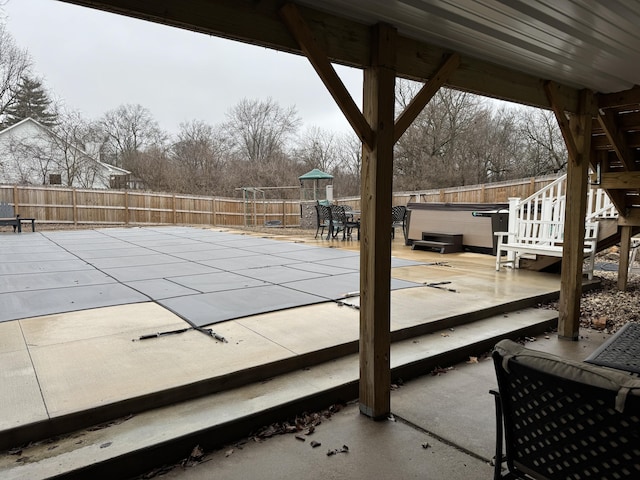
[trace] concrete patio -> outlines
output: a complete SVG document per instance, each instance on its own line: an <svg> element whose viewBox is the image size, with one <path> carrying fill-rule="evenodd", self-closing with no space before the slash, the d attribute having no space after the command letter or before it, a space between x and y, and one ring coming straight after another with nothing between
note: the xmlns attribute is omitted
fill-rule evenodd
<svg viewBox="0 0 640 480"><path fill-rule="evenodd" d="M188 455L197 443L209 449L242 437L262 424L357 397L359 314L352 284L359 242L259 234L173 227L169 229L107 229L110 236L127 235L128 255L119 255L113 238L89 248L102 231L0 234L3 249L0 276L3 303L0 350L3 387L0 397L0 442L4 450L63 433L54 442L21 449L21 454L0 457L1 478L50 478L58 474L70 478L126 478ZM470 253L444 255L409 249L397 238L393 244L392 295L392 377L416 378L391 394L395 422L372 422L361 416L352 404L317 429L323 447L315 449L289 435L235 450L227 457L224 450L199 467L170 474L209 478L206 468L216 468L216 478L363 478L367 471L380 473L377 478L447 478L489 478L494 432L493 401L487 390L496 385L490 362L464 364L470 355L485 354L499 338L537 335L554 323L558 313L534 308L537 302L554 297L560 288L558 276L521 271L494 271L494 257ZM241 251L252 248L254 272L238 273L230 251L213 259L197 252L225 251L196 245L191 241L212 234L232 235ZM592 334L577 344L542 337L534 346L582 359L603 340L603 335ZM269 288L266 297L248 295L236 310L242 314L227 320L215 316L224 308L217 308L233 288L248 292ZM143 251L154 231L181 236L180 243L155 243L153 253ZM295 282L297 305L288 305L290 291L273 303L274 293ZM24 305L15 299L39 299L36 315L20 316ZM61 298L68 300L68 311L41 314ZM61 259L43 241L54 237L67 254ZM212 328L226 343L191 328L191 324ZM325 448L337 448L348 444L350 453L327 457ZM430 377L429 371L464 362L444 375ZM140 340L141 336L183 329L187 331ZM36 253L53 257L29 268ZM266 298L267 312L255 312L261 298ZM111 422L108 428L84 430L100 422ZM233 284L237 274L254 285ZM77 304L76 295L87 303L89 298L98 305ZM282 278L284 269L296 277ZM308 263L309 252L319 260Z"/></svg>

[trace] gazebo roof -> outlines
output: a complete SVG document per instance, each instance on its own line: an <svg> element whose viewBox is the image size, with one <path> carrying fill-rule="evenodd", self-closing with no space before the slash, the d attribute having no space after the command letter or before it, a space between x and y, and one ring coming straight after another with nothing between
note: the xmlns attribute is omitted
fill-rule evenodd
<svg viewBox="0 0 640 480"><path fill-rule="evenodd" d="M299 177L299 180L310 180L329 179L333 179L333 176L327 173L323 172L318 169L314 169Z"/></svg>

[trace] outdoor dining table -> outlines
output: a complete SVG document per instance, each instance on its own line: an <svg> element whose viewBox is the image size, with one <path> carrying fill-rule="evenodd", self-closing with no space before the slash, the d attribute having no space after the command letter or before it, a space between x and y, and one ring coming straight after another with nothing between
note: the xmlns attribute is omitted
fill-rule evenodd
<svg viewBox="0 0 640 480"><path fill-rule="evenodd" d="M636 374L640 374L640 324L631 322L626 324L617 332L606 341L584 361L593 364L613 368Z"/></svg>

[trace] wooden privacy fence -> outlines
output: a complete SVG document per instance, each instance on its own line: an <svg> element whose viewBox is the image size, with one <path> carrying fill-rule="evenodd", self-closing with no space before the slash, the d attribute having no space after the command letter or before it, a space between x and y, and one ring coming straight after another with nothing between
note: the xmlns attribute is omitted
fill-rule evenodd
<svg viewBox="0 0 640 480"><path fill-rule="evenodd" d="M538 177L498 182L488 184L474 185L410 192L394 192L393 197L393 205L404 205L411 203L508 203L510 197L526 198L557 179L560 175L548 175ZM356 209L361 209L359 196L338 199L339 203L349 205Z"/></svg>
<svg viewBox="0 0 640 480"><path fill-rule="evenodd" d="M43 186L12 186L0 185L0 201L13 204L17 213L24 217L36 218L38 222L68 224L132 225L167 224L242 226L263 225L268 222L286 226L298 226L300 218L300 203L295 200L260 200L253 203L238 199L121 190L96 190Z"/></svg>
<svg viewBox="0 0 640 480"><path fill-rule="evenodd" d="M258 226L270 224L291 227L300 226L301 206L299 200L250 200L124 190L97 190L28 185L22 186L0 185L0 201L10 203L22 217L36 218L38 222L67 224L132 225L171 224L232 226ZM411 202L490 203L507 203L509 197L527 197L556 179L556 175L497 183L413 192L402 192L394 193L393 205L405 205ZM337 199L339 203L360 209L360 199L355 197Z"/></svg>

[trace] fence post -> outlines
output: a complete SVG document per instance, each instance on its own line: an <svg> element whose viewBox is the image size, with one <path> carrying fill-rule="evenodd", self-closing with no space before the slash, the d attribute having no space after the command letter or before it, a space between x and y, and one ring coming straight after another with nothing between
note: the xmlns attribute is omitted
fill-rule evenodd
<svg viewBox="0 0 640 480"><path fill-rule="evenodd" d="M74 188L72 188L72 200L73 206L72 204L73 218L73 222L76 227L78 223L77 200L77 190Z"/></svg>
<svg viewBox="0 0 640 480"><path fill-rule="evenodd" d="M14 185L13 190L13 197L14 211L17 212L19 211L18 194L18 190L17 185Z"/></svg>
<svg viewBox="0 0 640 480"><path fill-rule="evenodd" d="M124 194L124 198L125 218L125 225L129 225L129 220L130 222L129 215L129 207L128 190L125 190Z"/></svg>
<svg viewBox="0 0 640 480"><path fill-rule="evenodd" d="M287 218L286 211L286 202L284 199L282 202L282 217L283 221L282 222L283 228L286 227L286 216Z"/></svg>
<svg viewBox="0 0 640 480"><path fill-rule="evenodd" d="M172 221L173 225L176 225L176 196L174 193L172 196Z"/></svg>

